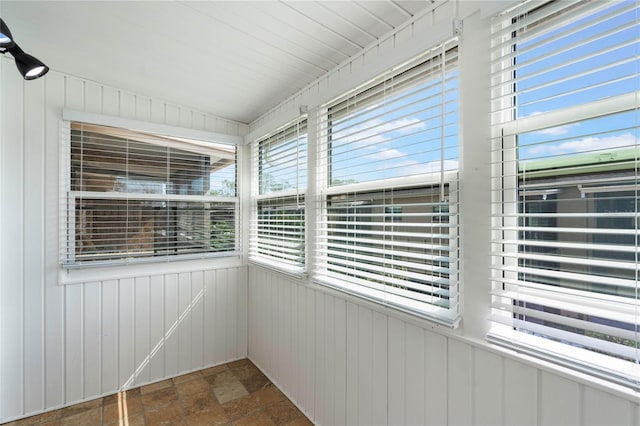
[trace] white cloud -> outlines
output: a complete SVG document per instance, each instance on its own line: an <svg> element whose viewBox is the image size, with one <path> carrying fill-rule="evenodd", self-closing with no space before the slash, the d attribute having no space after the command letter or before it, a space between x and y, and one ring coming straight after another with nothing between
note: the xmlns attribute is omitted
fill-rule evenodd
<svg viewBox="0 0 640 426"><path fill-rule="evenodd" d="M453 170L457 170L459 167L459 162L456 160L451 160L445 159L443 166L441 161L435 161L427 163L424 167L424 173L428 173L439 172L442 170L446 171Z"/></svg>
<svg viewBox="0 0 640 426"><path fill-rule="evenodd" d="M394 132L405 134L415 131L424 127L424 122L416 118L404 118L386 122L377 119L370 120L345 131L349 135L342 137L338 134L334 140L340 143L353 143L358 146L363 147L367 147L371 149L375 149L375 145L383 144L389 141L387 134Z"/></svg>
<svg viewBox="0 0 640 426"><path fill-rule="evenodd" d="M405 118L396 120L389 123L389 127L401 133L405 134L410 133L416 131L425 127L425 125L423 121L416 118Z"/></svg>
<svg viewBox="0 0 640 426"><path fill-rule="evenodd" d="M406 156L406 154L396 149L382 149L379 151L371 154L365 155L365 158L373 160L385 160L399 158Z"/></svg>
<svg viewBox="0 0 640 426"><path fill-rule="evenodd" d="M401 170L401 175L405 176L409 176L421 174L432 173L437 173L441 172L441 161L433 161L426 164L420 163L414 161L405 163ZM444 160L444 171L457 170L459 167L459 162L456 160Z"/></svg>
<svg viewBox="0 0 640 426"><path fill-rule="evenodd" d="M567 134L571 129L576 127L580 125L576 123L572 124L544 129L540 131L536 132L538 134L556 136Z"/></svg>
<svg viewBox="0 0 640 426"><path fill-rule="evenodd" d="M634 145L638 142L636 136L630 133L625 134L600 138L601 137L588 137L578 140L563 142L555 144L541 145L529 148L525 148L523 154L525 158L531 156L544 156L559 155L595 151L616 148L629 147Z"/></svg>

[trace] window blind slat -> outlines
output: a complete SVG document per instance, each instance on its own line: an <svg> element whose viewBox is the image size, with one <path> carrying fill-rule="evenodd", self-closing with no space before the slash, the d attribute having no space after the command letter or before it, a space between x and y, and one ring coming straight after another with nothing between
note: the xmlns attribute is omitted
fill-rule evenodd
<svg viewBox="0 0 640 426"><path fill-rule="evenodd" d="M62 217L61 262L66 268L96 265L158 260L172 256L205 256L217 253L234 253L238 250L236 237L238 204L235 191L235 166L236 150L234 146L145 134L128 130L77 122L68 122L64 134L65 152L63 189L66 194Z"/></svg>
<svg viewBox="0 0 640 426"><path fill-rule="evenodd" d="M400 306L454 327L458 321L457 284L457 240L458 96L457 41L452 40L431 50L421 58L409 62L327 105L319 126L318 138L321 143L318 158L327 178L320 182L319 217L314 249L316 256L315 280L387 305Z"/></svg>
<svg viewBox="0 0 640 426"><path fill-rule="evenodd" d="M492 60L492 105L495 135L492 139L492 263L491 267L493 326L487 338L503 345L527 349L531 353L640 390L640 372L630 367L640 362L639 266L640 200L640 106L638 102L640 90L640 2L579 2L550 1L542 4L524 3L505 15L495 18ZM510 344L504 336L515 336Z"/></svg>
<svg viewBox="0 0 640 426"><path fill-rule="evenodd" d="M250 231L250 258L284 268L288 271L302 272L305 264L305 223L304 196L306 188L307 150L306 135L307 131L306 118L290 124L279 130L256 141L253 146L253 175L258 187L253 196L253 208Z"/></svg>

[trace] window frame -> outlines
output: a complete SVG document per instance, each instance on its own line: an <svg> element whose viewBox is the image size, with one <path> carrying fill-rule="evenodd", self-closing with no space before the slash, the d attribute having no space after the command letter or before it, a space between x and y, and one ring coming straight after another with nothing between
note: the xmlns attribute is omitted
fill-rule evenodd
<svg viewBox="0 0 640 426"><path fill-rule="evenodd" d="M307 161L309 148L308 139L308 120L306 114L293 120L271 132L255 140L251 147L252 155L251 174L253 178L251 209L251 226L249 248L249 261L264 266L299 277L305 276L307 272L308 255L307 250L308 234L307 230L306 197L308 190L309 173ZM276 146L280 143L290 144L285 151L284 157L288 159L284 171L295 176L293 184L294 188L286 188L264 191L262 178L264 169L263 157L264 153L262 145L267 143ZM284 210L297 210L299 224L278 226L274 228L270 225L268 229L262 227L261 207L271 204L279 205ZM296 238L300 238L298 248L292 247L287 247L284 234L290 225L296 228L301 225L302 229L297 233ZM264 232L281 233L279 242L261 238ZM277 139L282 136L282 140Z"/></svg>
<svg viewBox="0 0 640 426"><path fill-rule="evenodd" d="M238 168L241 163L241 151L238 147L242 141L242 137L192 129L184 128L64 109L60 123L60 194L59 227L59 247L60 270L67 273L59 275L61 284L74 282L81 276L100 276L104 274L94 272L101 269L119 271L124 267L145 268L145 264L162 262L166 264L176 262L183 265L170 268L180 270L186 263L199 262L205 259L228 258L223 263L239 259L241 253L240 246L241 216L238 192L241 177ZM71 185L71 123L87 124L93 126L103 126L132 132L192 140L199 143L208 143L221 144L235 147L235 180L236 192L235 196L145 194L141 193L80 191L72 190ZM125 253L122 258L79 262L75 258L75 210L73 201L83 196L87 199L140 200L167 202L201 202L227 205L234 210L234 241L232 250L169 254L153 256L127 257ZM83 270L95 270L92 272L80 272Z"/></svg>
<svg viewBox="0 0 640 426"><path fill-rule="evenodd" d="M492 183L493 222L491 243L492 269L492 305L488 341L517 351L634 389L640 389L640 366L611 355L587 349L592 343L577 346L578 337L570 337L567 343L543 336L544 330L533 332L536 328L526 317L527 301L526 297L518 300L515 295L508 298L504 283L521 279L512 272L503 272L510 267L517 268L519 259L524 258L517 243L527 244L527 238L521 238L520 232L526 232L526 226L517 222L524 213L519 211L521 191L518 151L518 135L555 129L587 122L592 119L604 118L625 112L638 111L638 87L628 93L602 98L526 116L520 116L517 111L518 81L515 69L517 62L517 39L513 38L513 49L503 48L502 55L493 60L499 69L493 73L494 94L499 86L504 90L497 94L492 107L493 120L492 133L493 144ZM552 298L569 311L573 302L581 309L591 309L596 312L600 309L616 310L619 302L615 297L597 296L590 305L578 300L584 293L594 295L600 294L592 290L572 291L570 285L555 285L553 289L554 295L546 294L548 301ZM551 1L543 5L534 4L528 12L557 13L558 9L565 10L565 4ZM508 14L497 19L503 22L501 32L507 46L510 26ZM538 290L524 287L525 293L533 297L538 293L542 296L552 285L543 283ZM552 192L534 189L525 194L544 197ZM639 319L637 311L634 326L638 327ZM587 168L582 172L594 174L594 170ZM500 303L510 303L511 307L500 307ZM570 323L568 319L558 324L563 325ZM635 164L637 169L640 160L636 157ZM553 326L545 324L540 327L549 328ZM500 71L500 63L503 69L512 71ZM551 305L539 305L546 309ZM588 331L593 328L577 328ZM572 9L567 15L575 14ZM639 212L636 206L636 220ZM637 183L635 191L638 198Z"/></svg>
<svg viewBox="0 0 640 426"><path fill-rule="evenodd" d="M339 120L352 114L345 109L349 98L365 95L365 104L353 111L356 116L364 114L363 110L376 103L367 93L375 93L388 81L405 73L409 73L440 55L445 59L447 73L455 73L457 82L455 93L456 161L460 160L459 123L459 66L457 52L459 47L457 38L453 37L420 55L391 69L387 72L327 103L319 109L318 142L318 196L316 202L317 226L314 249L316 253L312 279L316 283L395 310L417 316L450 328L456 328L461 318L461 303L459 299L460 266L458 222L459 188L459 167L452 170L445 169L444 138L445 117L444 106L445 102L444 87L449 78L440 79L438 86L442 87L442 103L438 104L441 111L439 125L442 131L437 143L442 151L439 162L442 166L438 172L425 172L409 176L367 180L360 182L331 182L331 156L332 150L331 107L343 105L339 112ZM328 219L328 205L333 197L350 194L385 193L392 189L399 192L415 189L434 190L444 197L445 186L447 190L448 205L453 206L447 213L451 219L450 238L450 252L454 253L451 264L450 308L443 308L395 295L388 291L351 283L348 278L338 278L330 276L327 259L331 246L328 228L323 230L323 225ZM415 81L427 81L413 76L399 84L404 88L391 95L403 98L418 86ZM403 223L396 221L387 221L386 207L397 206L393 203L377 206L382 208L380 225L384 227ZM453 59L448 53L454 49L456 53ZM328 253L320 254L323 250Z"/></svg>

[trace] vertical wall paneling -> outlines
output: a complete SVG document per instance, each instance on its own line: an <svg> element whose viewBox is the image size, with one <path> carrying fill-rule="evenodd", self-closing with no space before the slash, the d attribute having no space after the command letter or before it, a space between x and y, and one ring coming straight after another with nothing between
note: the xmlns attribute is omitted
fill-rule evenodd
<svg viewBox="0 0 640 426"><path fill-rule="evenodd" d="M492 426L490 425L504 424L503 420L504 382L503 359L497 355L478 349L474 351L473 388L473 398L474 402L473 407L473 424Z"/></svg>
<svg viewBox="0 0 640 426"><path fill-rule="evenodd" d="M102 113L107 115L116 116L120 116L120 91L115 88L106 86L102 86L101 90L102 94Z"/></svg>
<svg viewBox="0 0 640 426"><path fill-rule="evenodd" d="M360 398L358 384L358 368L360 361L359 356L358 333L359 329L358 322L358 305L348 302L346 313L346 323L347 327L346 332L347 339L346 354L347 371L346 374L346 388L347 392L346 399L346 423L350 425L355 425L359 424L359 402ZM370 390L367 389L362 392Z"/></svg>
<svg viewBox="0 0 640 426"><path fill-rule="evenodd" d="M372 310L372 354L373 354L371 375L372 379L372 424L387 424L387 398L388 378L387 371L389 362L387 349L388 343L387 316Z"/></svg>
<svg viewBox="0 0 640 426"><path fill-rule="evenodd" d="M118 289L119 284L117 280L102 281L101 292L101 332L102 336L101 355L101 381L102 387L101 392L105 393L111 390L118 389L119 385L118 369L119 359L119 345L118 334L119 330L118 309L118 300L119 302Z"/></svg>
<svg viewBox="0 0 640 426"><path fill-rule="evenodd" d="M119 298L118 303L118 339L119 343L118 370L119 386L126 388L132 387L135 377L134 354L135 331L134 326L135 300L135 280L131 278L127 278L119 280L118 293Z"/></svg>
<svg viewBox="0 0 640 426"><path fill-rule="evenodd" d="M82 319L83 299L83 286L73 285L65 288L65 358L66 362L65 369L65 396L66 402L80 401L84 397L83 362L83 323ZM79 110L84 110L84 81L67 75L64 79L64 107Z"/></svg>
<svg viewBox="0 0 640 426"><path fill-rule="evenodd" d="M83 334L83 351L82 356L84 361L83 390L83 399L88 396L101 394L101 340L100 336L101 324L100 306L101 302L101 284L97 282L85 284L82 305L83 303L83 317L82 321L84 325Z"/></svg>
<svg viewBox="0 0 640 426"><path fill-rule="evenodd" d="M10 141L21 141L23 137L23 83L12 62L2 60L3 92L2 106L3 119L18 125L10 126L0 126L2 141L0 145L0 167L3 175L0 181L0 205L2 209L0 215L1 236L0 241L0 309L4 318L0 323L0 375L2 390L0 394L0 415L21 414L24 407L24 384L23 380L24 364L24 287L19 284L23 282L23 259L24 247L23 243L24 215L23 159L24 153L22 145ZM16 384L15 388L6 384Z"/></svg>
<svg viewBox="0 0 640 426"><path fill-rule="evenodd" d="M192 296L192 285L190 273L180 273L178 276L178 362L178 371L187 371L191 363L191 338L192 318L194 303Z"/></svg>
<svg viewBox="0 0 640 426"><path fill-rule="evenodd" d="M179 125L182 127L193 128L193 113L194 112L182 109L180 110Z"/></svg>
<svg viewBox="0 0 640 426"><path fill-rule="evenodd" d="M405 383L405 422L408 424L425 424L425 407L423 394L425 394L425 365L423 361L425 356L425 346L424 331L422 328L409 324L406 325L405 343L406 365L404 381Z"/></svg>
<svg viewBox="0 0 640 426"><path fill-rule="evenodd" d="M448 356L447 372L448 378L448 425L459 425L463 426L472 424L473 398L472 390L473 386L472 380L473 376L472 347L457 340L449 339L447 352Z"/></svg>
<svg viewBox="0 0 640 426"><path fill-rule="evenodd" d="M192 302L191 317L191 353L190 368L193 369L199 367L204 366L204 337L205 333L204 318L204 273L201 271L191 273L191 298Z"/></svg>
<svg viewBox="0 0 640 426"><path fill-rule="evenodd" d="M300 308L297 304L295 285L289 284L286 289L288 294L287 304L289 304L287 315L284 320L290 323L284 327L288 327L287 334L288 336L287 349L282 348L283 358L279 359L284 366L283 370L287 370L286 377L279 386L289 389L301 389L302 373L303 369L297 356L300 352L299 340L297 334L297 330L300 324L297 324ZM262 310L265 309L262 299L252 298L251 293L249 289L249 299L253 299L254 305L249 307L248 311L255 309L259 311L254 318L256 322L263 318ZM259 328L254 331L252 326L249 326L250 333L259 333L261 337L255 336L253 340L258 340L263 344L268 337L264 335L263 330ZM269 286L261 286L260 292L264 288L268 291ZM265 292L265 298L268 293Z"/></svg>
<svg viewBox="0 0 640 426"><path fill-rule="evenodd" d="M150 277L149 288L149 344L148 348L149 368L149 381L156 381L165 376L165 321L164 298L165 294L164 289L164 277L161 275L155 275Z"/></svg>
<svg viewBox="0 0 640 426"><path fill-rule="evenodd" d="M268 357L273 373L276 377L281 377L281 372L283 368L283 364L278 357L279 346L278 348L280 334L282 330L282 326L278 319L282 304L280 296L282 291L282 287L286 281L277 280L273 282L270 287L272 290L267 296L267 300L272 300L273 304L277 308L273 310L269 310L267 316L267 324L270 324L269 331L265 337L265 343L268 349Z"/></svg>
<svg viewBox="0 0 640 426"><path fill-rule="evenodd" d="M389 316L388 325L388 357L389 361L388 368L388 424L405 424L405 384L404 380L405 376L405 322Z"/></svg>
<svg viewBox="0 0 640 426"><path fill-rule="evenodd" d="M226 304L228 307L226 314L226 346L226 360L231 360L237 358L237 335L236 331L239 305L236 285L237 281L237 269L226 270L226 279L225 283L226 291Z"/></svg>
<svg viewBox="0 0 640 426"><path fill-rule="evenodd" d="M43 136L44 122L44 81L38 80L31 84L24 84L24 148L23 165L25 190L24 195L24 254L24 323L24 412L33 412L44 408L44 302L45 280L44 260L45 248L44 221L40 213L44 208L44 180L42 175L33 171L44 169L44 140Z"/></svg>
<svg viewBox="0 0 640 426"><path fill-rule="evenodd" d="M322 406L325 420L323 424L344 424L344 410L339 406L340 402L333 394L339 389L344 389L344 358L335 356L340 353L340 348L344 351L344 343L345 335L340 320L344 320L345 311L336 302L336 297L325 295L321 312L317 309L316 314L321 316L320 321L324 324L319 344L317 365L322 360L322 370L315 380L323 382L322 393L323 402L316 399L316 415L319 419L318 410ZM340 394L344 396L343 390Z"/></svg>
<svg viewBox="0 0 640 426"><path fill-rule="evenodd" d="M165 114L164 119L166 124L177 126L179 126L180 120L180 108L174 105L166 104L165 107Z"/></svg>
<svg viewBox="0 0 640 426"><path fill-rule="evenodd" d="M151 102L151 122L165 124L167 123L166 116L166 104L161 103L157 102Z"/></svg>
<svg viewBox="0 0 640 426"><path fill-rule="evenodd" d="M221 342L226 342L227 338L226 333L227 329L226 325L227 319L227 297L226 293L227 287L226 283L227 275L226 270L217 270L215 274L215 303L216 301L215 311L214 332L216 337L216 341ZM226 345L216 345L215 349L216 359L216 363L221 363L227 360L227 356Z"/></svg>
<svg viewBox="0 0 640 426"><path fill-rule="evenodd" d="M275 375L278 367L275 362L279 361L275 359L273 354L274 350L273 337L277 332L277 328L273 322L274 311L278 309L277 291L277 287L268 282L268 285L261 285L259 289L262 300L268 301L272 309L266 309L266 307L261 309L261 320L264 324L264 328L260 340L260 345L263 355L265 361L265 365L271 375ZM267 275L268 280L272 278Z"/></svg>
<svg viewBox="0 0 640 426"><path fill-rule="evenodd" d="M291 290L296 284L290 281L287 281L287 285L282 294L282 308L280 311L282 314L280 318L283 327L282 334L282 338L280 341L280 359L285 360L292 350L291 340L292 342L292 331L293 325L291 320L292 314ZM287 364L283 362L282 377L283 375L283 386L289 388L294 377L292 377L291 370L287 368Z"/></svg>
<svg viewBox="0 0 640 426"><path fill-rule="evenodd" d="M583 417L584 426L615 425L626 425L633 424L632 413L632 404L628 402L612 396L601 391L590 388L584 388L584 397L582 404L584 408ZM605 410L601 407L607 407Z"/></svg>
<svg viewBox="0 0 640 426"><path fill-rule="evenodd" d="M378 355L373 352L373 346L372 313L370 309L358 307L357 314L356 340L358 348L357 352L358 358L356 366L357 378L355 385L358 390L357 397L358 424L367 425L373 424L373 397L372 399L374 374L373 365L373 359Z"/></svg>
<svg viewBox="0 0 640 426"><path fill-rule="evenodd" d="M628 399L591 388L555 374L514 360L500 353L441 332L436 328L405 321L361 303L319 290L263 268L249 266L248 278L249 355L315 423L324 425L361 424L415 425L420 424L447 425L505 425L570 424L631 426L637 424L639 405Z"/></svg>
<svg viewBox="0 0 640 426"><path fill-rule="evenodd" d="M460 204L465 211L487 213L466 216L461 223L464 235L462 281L463 325L453 331L364 302L313 286L312 280L297 283L265 268L249 265L249 354L318 425L385 423L391 425L538 425L611 424L630 426L640 424L640 410L637 395L616 393L605 386L588 385L545 365L518 361L519 355L502 352L483 342L486 331L489 300L489 282L484 278L488 267L489 216L490 154L485 143L489 136L489 84L477 84L489 80L490 21L480 13L481 3L452 0L434 3L434 9L377 41L251 123L247 139L267 133L298 116L300 104L318 111L326 101L370 80L382 71L398 65L452 34L452 19L462 19L464 26L460 40L460 122L460 172L467 177ZM277 314L290 293L292 302L292 338L290 351L281 345L286 316ZM272 345L279 345L276 358ZM294 379L287 380L288 371Z"/></svg>
<svg viewBox="0 0 640 426"><path fill-rule="evenodd" d="M258 295L257 284L259 280L258 270L249 267L248 288L248 299L249 303L247 312L248 318L248 354L256 353L260 353L258 338L262 329L259 325L258 319L260 315L258 308L259 304L257 300ZM263 356L259 358L264 362ZM291 369L295 368L292 364Z"/></svg>
<svg viewBox="0 0 640 426"><path fill-rule="evenodd" d="M84 394L84 383L83 376L84 368L83 351L84 347L83 342L83 293L84 287L81 285L71 285L65 287L65 299L64 303L65 309L65 375L65 400L69 402L73 402L82 401Z"/></svg>
<svg viewBox="0 0 640 426"><path fill-rule="evenodd" d="M513 424L520 424L524 426L533 426L538 424L538 373L536 369L526 365L509 359L505 359L504 364L504 390L503 388L504 400L503 404L504 412L504 424L508 425Z"/></svg>
<svg viewBox="0 0 640 426"><path fill-rule="evenodd" d="M150 381L149 351L150 341L150 328L149 319L150 315L149 311L150 291L150 277L145 276L135 278L134 291L135 308L134 315L134 333L135 337L134 342L134 376L133 385L139 385Z"/></svg>
<svg viewBox="0 0 640 426"><path fill-rule="evenodd" d="M301 322L304 328L300 330L302 334L302 344L303 350L301 354L304 366L302 371L303 375L303 381L302 385L304 393L303 404L309 408L307 412L313 419L315 408L314 402L315 384L314 370L316 359L316 349L314 340L314 331L315 307L314 300L317 293L313 290L306 288L301 293L303 301L302 304L302 315Z"/></svg>
<svg viewBox="0 0 640 426"><path fill-rule="evenodd" d="M204 365L214 365L217 361L215 349L217 347L215 314L216 310L215 285L215 271L210 270L204 272L204 298L203 302L204 306L204 336L203 347Z"/></svg>
<svg viewBox="0 0 640 426"><path fill-rule="evenodd" d="M135 106L135 119L141 121L150 122L152 121L151 112L151 106L152 102L151 99L147 98L143 96L137 96Z"/></svg>
<svg viewBox="0 0 640 426"><path fill-rule="evenodd" d="M65 100L64 107L76 110L81 111L85 109L84 81L80 79L66 75L65 80Z"/></svg>
<svg viewBox="0 0 640 426"><path fill-rule="evenodd" d="M61 107L64 101L64 77L58 74L50 72L44 80L45 88L45 124L43 129L45 146L44 155L45 161L42 178L45 183L45 210L48 214L44 215L45 231L45 298L43 307L45 320L45 346L43 354L45 361L44 387L45 403L43 408L59 406L64 403L64 301L64 288L58 285L59 213L60 207L58 179L49 178L49 176L59 176L59 142ZM3 116L0 120L4 124Z"/></svg>
<svg viewBox="0 0 640 426"><path fill-rule="evenodd" d="M581 405L582 399L581 390L581 385L559 376L542 371L540 381L539 394L541 399L540 403L540 423L544 425L576 425L581 424Z"/></svg>
<svg viewBox="0 0 640 426"><path fill-rule="evenodd" d="M425 355L424 359L425 369L425 386L424 401L426 424L443 425L448 423L447 410L448 399L447 370L448 361L447 346L447 338L439 334L426 330L425 333Z"/></svg>
<svg viewBox="0 0 640 426"><path fill-rule="evenodd" d="M264 282L264 276L261 276L256 287L258 313L256 317L257 324L260 324L260 331L256 339L258 351L261 355L261 359L265 369L271 374L273 374L273 369L272 360L269 354L269 347L267 343L271 337L267 333L273 333L273 328L268 322L272 311L266 307L261 301L268 301L270 307L273 307L275 301L271 299L273 297L272 292L274 290L270 284Z"/></svg>
<svg viewBox="0 0 640 426"><path fill-rule="evenodd" d="M317 355L315 370L316 389L314 403L316 419L321 424L330 424L329 408L330 400L328 396L331 380L328 376L330 367L329 362L329 354L331 350L327 343L327 333L331 326L327 321L326 300L327 296L323 295L319 295L316 299L315 311L317 316L315 319L315 345L317 349Z"/></svg>
<svg viewBox="0 0 640 426"><path fill-rule="evenodd" d="M285 352L286 338L285 312L284 294L288 292L291 285L290 279L286 279L279 282L276 286L276 292L271 296L276 298L278 310L272 313L272 322L279 325L275 330L270 341L273 348L272 356L276 376L284 378L286 375L286 364L280 361ZM283 382L286 382L286 378Z"/></svg>
<svg viewBox="0 0 640 426"><path fill-rule="evenodd" d="M83 90L84 91L83 110L87 112L96 113L102 113L102 86L95 83L85 82Z"/></svg>
<svg viewBox="0 0 640 426"><path fill-rule="evenodd" d="M63 108L204 129L206 122L216 122L218 127L235 131L236 136L245 132L243 125L175 106L107 86L51 71L42 79L25 82L15 70L14 60L3 56L0 60L0 87L2 91L0 115L0 330L0 423L118 391L122 388L146 383L246 355L247 323L247 287L246 268L229 268L221 280L205 284L204 276L214 277L221 269L206 271L201 267L216 267L216 262L204 262L192 271L186 271L188 286L179 287L177 275L149 274L154 268L138 275L84 283L59 285L59 279L68 273L60 270L60 215L64 214L60 200L61 117ZM207 284L214 295L218 283L223 286L224 298L207 306L199 295ZM221 311L224 321L223 340L215 340L213 323ZM179 307L192 306L179 326ZM186 348L180 345L179 335L190 342Z"/></svg>
<svg viewBox="0 0 640 426"><path fill-rule="evenodd" d="M291 326L290 321L291 309L290 302L291 287L294 285L291 280L287 280L282 283L279 295L280 299L280 308L278 312L278 321L281 325L277 345L277 355L279 359L283 359L291 350ZM286 366L283 362L279 362L280 368L279 375L282 379L283 386L287 386L290 379L290 375Z"/></svg>
<svg viewBox="0 0 640 426"><path fill-rule="evenodd" d="M271 372L273 372L275 367L274 365L272 337L276 330L271 321L272 321L273 309L269 309L266 307L261 308L261 319L260 321L264 323L265 328L261 334L260 345L266 364ZM271 283L265 283L269 285L260 285L260 300L270 301L269 305L277 307L277 297L274 293L276 289ZM272 276L267 276L268 281L272 279Z"/></svg>
<svg viewBox="0 0 640 426"><path fill-rule="evenodd" d="M242 267L233 270L235 274L235 280L234 284L235 288L237 302L237 310L234 314L236 319L236 328L234 331L236 338L237 345L236 350L236 358L240 358L247 355L248 335L248 282L247 284L248 275L246 267Z"/></svg>
<svg viewBox="0 0 640 426"><path fill-rule="evenodd" d="M301 336L300 331L302 327L300 323L303 307L300 303L299 294L302 288L294 285L290 287L291 297L291 353L285 358L290 367L290 375L293 379L291 385L289 394L291 395L295 402L301 403L300 398L303 393L302 388L302 381L304 369L303 365ZM258 342L263 333L263 329L259 325L262 309L267 309L258 297L260 293L252 291L255 287L255 283L263 281L252 281L255 275L250 274L250 286L249 297L253 304L249 309L251 316L257 311L253 321L249 327L249 332L256 337L251 340ZM255 270L253 267L249 270ZM250 347L249 353L252 352Z"/></svg>
<svg viewBox="0 0 640 426"><path fill-rule="evenodd" d="M136 96L130 93L124 91L120 91L119 102L120 100L119 109L119 115L123 117L135 117L136 105Z"/></svg>
<svg viewBox="0 0 640 426"><path fill-rule="evenodd" d="M347 367L345 354L347 346L346 319L346 302L342 299L338 297L332 297L333 312L332 327L333 325L332 333L333 341L330 340L332 351L330 364L333 375L333 387L328 390L330 394L330 404L332 415L330 419L334 425L346 425L346 382L345 380Z"/></svg>
<svg viewBox="0 0 640 426"><path fill-rule="evenodd" d="M179 331L178 322L179 317L178 310L178 300L179 295L178 290L178 282L176 274L166 274L164 281L164 326L164 333L165 339L164 343L165 361L164 370L165 368L165 375L172 376L177 374L179 361L178 350L178 346L179 340L178 335Z"/></svg>

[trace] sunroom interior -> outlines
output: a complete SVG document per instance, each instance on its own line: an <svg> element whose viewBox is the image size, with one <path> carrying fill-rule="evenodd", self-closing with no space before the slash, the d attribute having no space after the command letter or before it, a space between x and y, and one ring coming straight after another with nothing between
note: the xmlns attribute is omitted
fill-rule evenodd
<svg viewBox="0 0 640 426"><path fill-rule="evenodd" d="M1 50L0 73L0 423L14 421L248 357L315 425L640 425L640 287L638 271L640 178L640 0L595 1L579 0L406 0L221 2L177 1L84 2L0 0L0 15L21 47L47 64L51 71L36 80L23 80L10 53Z"/></svg>

